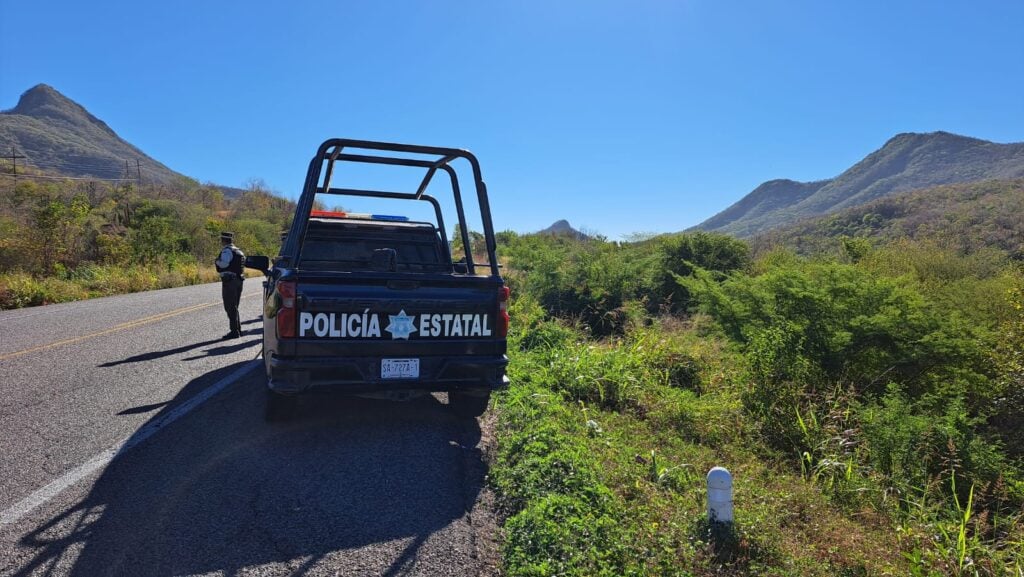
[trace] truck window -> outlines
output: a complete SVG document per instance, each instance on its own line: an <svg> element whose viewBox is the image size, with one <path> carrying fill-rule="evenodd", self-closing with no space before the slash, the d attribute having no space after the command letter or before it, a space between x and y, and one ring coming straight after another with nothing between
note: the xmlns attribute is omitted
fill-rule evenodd
<svg viewBox="0 0 1024 577"><path fill-rule="evenodd" d="M423 224L409 225L383 226L377 223L360 223L311 220L305 241L302 246L300 257L300 267L313 270L348 271L370 271L372 255L377 249L394 249L396 253L396 271L401 272L451 272L451 265L447 253L441 250L439 234L432 226Z"/></svg>

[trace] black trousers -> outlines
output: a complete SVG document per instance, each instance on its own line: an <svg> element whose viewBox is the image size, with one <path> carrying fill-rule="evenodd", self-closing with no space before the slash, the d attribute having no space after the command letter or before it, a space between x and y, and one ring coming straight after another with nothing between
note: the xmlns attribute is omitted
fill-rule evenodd
<svg viewBox="0 0 1024 577"><path fill-rule="evenodd" d="M243 287L243 280L240 278L234 278L227 280L222 280L222 295L224 307L227 314L230 326L230 331L241 333L241 326L239 316L239 305Z"/></svg>

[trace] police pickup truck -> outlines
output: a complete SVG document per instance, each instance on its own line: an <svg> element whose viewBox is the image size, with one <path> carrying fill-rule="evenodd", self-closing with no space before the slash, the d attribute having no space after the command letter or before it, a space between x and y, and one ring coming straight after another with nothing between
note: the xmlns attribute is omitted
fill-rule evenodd
<svg viewBox="0 0 1024 577"><path fill-rule="evenodd" d="M509 292L499 273L487 194L477 159L466 150L340 139L324 141L312 159L291 226L272 265L267 256L248 257L246 266L260 270L267 276L264 295L263 354L266 376L266 419L279 420L292 415L299 395L322 391L399 398L430 392L447 392L451 409L460 416L475 417L485 412L491 391L508 386L506 346ZM381 167L412 167L422 171L415 191L388 191L332 187L332 176L342 163L372 164ZM320 210L326 195L397 199L424 203L435 222L419 222L400 216ZM470 174L483 230L485 260L475 261L459 177L455 164ZM459 254L453 257L439 200L426 193L433 178L440 173L445 173L453 195L445 200L458 216Z"/></svg>

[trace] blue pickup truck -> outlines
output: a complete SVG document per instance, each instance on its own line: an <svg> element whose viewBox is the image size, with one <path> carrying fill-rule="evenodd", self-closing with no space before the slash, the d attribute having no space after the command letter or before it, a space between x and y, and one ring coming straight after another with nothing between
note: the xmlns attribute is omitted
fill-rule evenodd
<svg viewBox="0 0 1024 577"><path fill-rule="evenodd" d="M499 272L486 188L477 159L468 150L341 139L324 141L312 159L291 226L277 257L253 256L245 264L265 273L263 344L266 378L266 420L290 418L300 395L319 391L402 398L432 392L447 392L451 409L460 416L475 417L485 412L491 391L508 386L506 346L509 292ZM342 163L413 168L422 172L415 190L393 191L347 188L333 185L332 178ZM401 216L322 209L325 198L341 196L405 200L423 204L434 218L417 221ZM442 200L456 212L458 243L447 239L441 201L427 193L433 178L443 172L452 194ZM479 208L484 243L474 242L465 213L469 204ZM464 202L456 162L471 176L475 197L471 203Z"/></svg>

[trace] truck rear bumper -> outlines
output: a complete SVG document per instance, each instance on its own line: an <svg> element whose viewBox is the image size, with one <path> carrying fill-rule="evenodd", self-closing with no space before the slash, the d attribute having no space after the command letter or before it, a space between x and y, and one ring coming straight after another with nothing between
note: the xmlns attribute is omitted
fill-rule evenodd
<svg viewBox="0 0 1024 577"><path fill-rule="evenodd" d="M401 390L420 390L434 392L461 391L486 391L506 388L510 383L505 373L508 361L507 355L480 357L420 357L420 378L381 379L381 357L301 357L293 358L271 355L269 362L268 387L275 392L289 394L323 391L357 394Z"/></svg>

